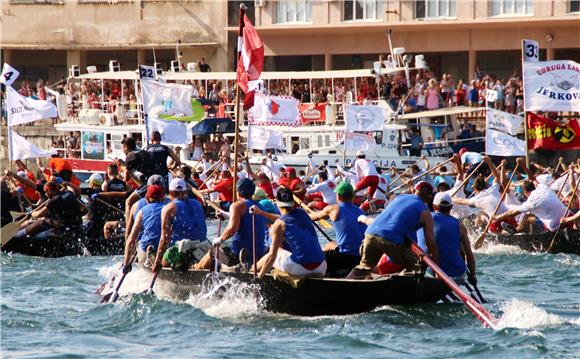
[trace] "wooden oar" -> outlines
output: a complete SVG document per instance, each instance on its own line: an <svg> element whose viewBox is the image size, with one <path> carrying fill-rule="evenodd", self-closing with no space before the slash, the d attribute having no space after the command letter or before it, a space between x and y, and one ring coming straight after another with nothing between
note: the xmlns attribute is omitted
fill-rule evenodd
<svg viewBox="0 0 580 359"><path fill-rule="evenodd" d="M477 318L484 326L488 326L493 329L496 329L497 325L497 319L483 307L483 306L461 290L457 284L445 274L437 264L416 244L412 242L411 247L412 251L428 266L433 270L433 271L453 292L474 314Z"/></svg>
<svg viewBox="0 0 580 359"><path fill-rule="evenodd" d="M509 184L511 183L514 177L519 166L519 163L516 163L516 165L501 195L500 199L495 208L493 212L489 218L487 225L482 233L474 243L474 247L477 249L481 247L488 231L492 223L492 219L496 214L504 200L505 197L510 188Z"/></svg>
<svg viewBox="0 0 580 359"><path fill-rule="evenodd" d="M198 192L200 191L192 187L191 189L194 194L204 202L209 204L215 210L219 212L219 211L223 211L223 210L219 205L212 201L205 201L202 193Z"/></svg>
<svg viewBox="0 0 580 359"><path fill-rule="evenodd" d="M252 240L253 252L253 271L254 281L257 277L257 248L256 237L255 218L255 214L251 213L252 219L252 236L253 242Z"/></svg>
<svg viewBox="0 0 580 359"><path fill-rule="evenodd" d="M387 192L386 195L388 195L396 191L397 190L402 188L408 185L409 182L412 182L424 176L428 175L444 165L454 159L452 157L440 163L429 170L412 178L408 181L407 182L392 189Z"/></svg>
<svg viewBox="0 0 580 359"><path fill-rule="evenodd" d="M0 244L3 248L19 231L22 224L29 218L29 214L26 214L22 219L7 224L1 228L0 233Z"/></svg>
<svg viewBox="0 0 580 359"><path fill-rule="evenodd" d="M123 216L125 213L126 212L114 206L103 200L99 198L94 199L99 203L103 204L105 206L122 214Z"/></svg>
<svg viewBox="0 0 580 359"><path fill-rule="evenodd" d="M22 212L10 211L11 217L12 215L13 220L17 220L15 219L20 218L23 216L27 214L27 212Z"/></svg>
<svg viewBox="0 0 580 359"><path fill-rule="evenodd" d="M451 197L455 196L459 190L461 190L471 177L474 176L479 168L480 167L485 163L482 160L476 167L464 180L458 188L454 190L451 194Z"/></svg>
<svg viewBox="0 0 580 359"><path fill-rule="evenodd" d="M206 185L206 184L215 174L219 169L219 165L213 170L213 171L199 187L200 188L201 188ZM220 166L222 162L220 159L216 164L220 164ZM211 166L210 169L214 167L212 166ZM215 163L214 165L215 167Z"/></svg>
<svg viewBox="0 0 580 359"><path fill-rule="evenodd" d="M114 289L113 292L107 294L101 299L101 303L115 303L119 296L119 290L124 281L126 276L129 272L124 272L121 277L118 284L117 285ZM135 252L131 258L130 261L129 265L132 265L135 260L137 256L137 252ZM123 265L122 270L124 267Z"/></svg>
<svg viewBox="0 0 580 359"><path fill-rule="evenodd" d="M565 211L563 218L567 216L570 209L571 205L574 201L574 200L580 181L577 181L574 188ZM552 249L556 241L559 232L562 226L562 225L561 221L554 235L546 252L548 252L549 253Z"/></svg>
<svg viewBox="0 0 580 359"><path fill-rule="evenodd" d="M310 213L315 212L311 209L295 195L293 195L294 200L303 208L304 208L307 213ZM319 221L322 226L328 229L332 228L332 225L325 220L324 219L320 219Z"/></svg>
<svg viewBox="0 0 580 359"><path fill-rule="evenodd" d="M559 199L560 197L562 192L569 178L571 170L569 168L567 171L566 178L563 182L562 185L558 191L557 195Z"/></svg>

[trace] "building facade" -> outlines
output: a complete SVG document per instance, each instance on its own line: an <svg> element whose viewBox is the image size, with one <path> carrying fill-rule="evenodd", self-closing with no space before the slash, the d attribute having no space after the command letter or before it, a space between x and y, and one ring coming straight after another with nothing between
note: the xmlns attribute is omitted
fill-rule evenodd
<svg viewBox="0 0 580 359"><path fill-rule="evenodd" d="M521 68L521 38L536 39L541 47L541 59L568 59L580 61L580 0L414 0L382 1L372 0L320 1L298 0L294 1L256 1L253 10L257 28L265 44L268 70L312 69L317 70L367 67L381 55L390 52L385 30L392 29L393 47L404 47L409 54L424 54L428 65L435 73L450 72L457 78L471 78L477 70L502 76L508 76L515 70ZM235 33L235 28L229 30Z"/></svg>
<svg viewBox="0 0 580 359"><path fill-rule="evenodd" d="M437 74L449 72L456 78L471 78L476 71L507 77L520 67L520 43L523 38L535 39L541 44L541 59L568 59L580 61L580 0L332 0L289 0L285 1L247 0L248 16L255 24L265 44L266 70L325 70L369 67L382 54L390 53L386 30L392 30L393 47L404 47L409 54L424 54L428 66ZM54 82L67 76L70 65L79 65L82 73L93 64L100 71L107 70L109 60L118 60L122 70L134 69L139 64L152 64L155 58L167 70L179 51L182 66L205 57L214 71L233 70L235 64L237 28L240 1L206 0L8 0L1 2L0 40L3 60L22 70L22 77L32 80L42 77Z"/></svg>
<svg viewBox="0 0 580 359"><path fill-rule="evenodd" d="M98 71L106 71L110 60L118 60L122 70L136 69L138 64L153 64L154 59L167 69L179 50L183 67L204 57L213 68L225 70L227 66L227 2L187 0L176 1L134 0L5 0L0 3L1 11L0 40L3 60L22 70L21 76L30 80L43 78L55 81L67 76L70 65L78 65L84 74L87 66L96 66Z"/></svg>

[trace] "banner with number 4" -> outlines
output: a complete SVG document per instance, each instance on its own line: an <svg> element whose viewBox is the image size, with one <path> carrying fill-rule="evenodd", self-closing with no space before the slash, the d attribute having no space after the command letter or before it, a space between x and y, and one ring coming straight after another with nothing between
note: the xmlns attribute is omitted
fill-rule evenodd
<svg viewBox="0 0 580 359"><path fill-rule="evenodd" d="M15 81L18 77L20 73L15 69L8 64L4 63L2 71L2 73L0 76L0 83L2 83L6 85L7 86L11 86Z"/></svg>

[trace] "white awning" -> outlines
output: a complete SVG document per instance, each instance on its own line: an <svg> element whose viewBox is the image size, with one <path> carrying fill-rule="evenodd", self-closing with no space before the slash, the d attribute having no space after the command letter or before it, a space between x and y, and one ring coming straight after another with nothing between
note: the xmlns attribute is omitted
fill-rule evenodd
<svg viewBox="0 0 580 359"><path fill-rule="evenodd" d="M397 117L397 120L404 120L424 118L438 117L454 115L459 114L470 113L484 111L487 109L484 107L476 107L458 106L456 107L442 108L435 110L416 112L407 114Z"/></svg>

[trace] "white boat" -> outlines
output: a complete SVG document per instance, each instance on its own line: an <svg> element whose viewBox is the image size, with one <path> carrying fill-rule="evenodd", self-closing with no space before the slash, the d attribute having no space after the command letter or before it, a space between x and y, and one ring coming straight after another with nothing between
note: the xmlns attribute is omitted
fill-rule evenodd
<svg viewBox="0 0 580 359"><path fill-rule="evenodd" d="M419 157L409 156L404 142L408 126L418 126L424 139L435 138L437 127L445 127L447 136L445 140L427 141L423 153L433 165L443 161L453 153L451 139L456 138L460 128L459 117L482 111L485 109L460 106L395 116L393 109L389 107L385 101L374 101L377 105L385 107L389 114L385 120L384 129L367 134L374 137L376 144L375 150L367 154L367 158L373 160L377 166L403 168L418 161ZM107 164L112 162L115 158L124 158L120 143L123 137L130 136L145 144L146 136L145 122L141 111L129 108L129 103L122 98L113 114L99 109L82 109L76 117L55 125L56 129L64 132L81 131L81 156L77 159L69 159L76 171L104 171ZM344 151L344 123L342 113L342 104L333 104L335 116L332 122L313 122L297 127L275 127L277 131L282 131L287 151L275 153L282 163L298 167L306 167L310 153L318 164L326 160L332 165L337 160L346 165L353 160L356 150ZM290 87L293 81L324 81L330 85L334 94L334 79L353 79L355 87L361 79L375 76L372 70L361 70L297 72L264 72L261 77L267 85L270 81L286 81ZM227 90L236 77L235 73L167 72L159 76L162 80L181 82L186 81L204 83L207 87L207 80L223 81ZM132 81L138 90L140 81L136 71L120 71L85 74L68 79L69 81L96 80L103 84L103 80L115 80ZM189 155L190 151L182 151L182 162L193 164ZM142 109L141 96L136 92L136 109ZM170 143L169 145L184 147L191 145L187 143ZM246 138L247 126L241 126L242 137ZM252 163L258 163L260 155L253 156ZM388 69L389 72L401 72L403 68ZM107 104L102 97L102 106L107 108ZM233 117L232 105L228 114ZM469 142L479 141L483 139L470 139ZM435 117L439 121L432 121Z"/></svg>

